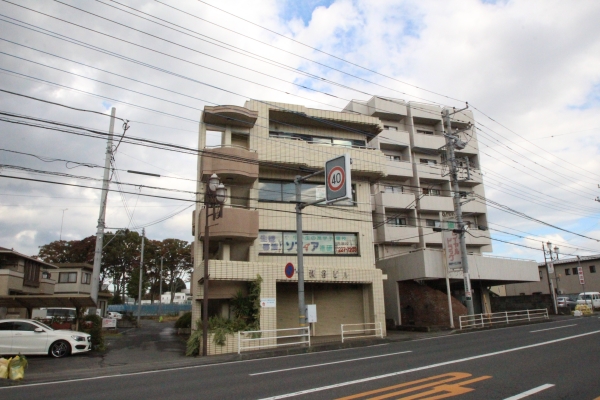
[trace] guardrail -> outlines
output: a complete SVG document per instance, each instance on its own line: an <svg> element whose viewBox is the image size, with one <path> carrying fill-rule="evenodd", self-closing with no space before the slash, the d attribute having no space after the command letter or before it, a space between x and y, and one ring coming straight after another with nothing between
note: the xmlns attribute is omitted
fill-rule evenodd
<svg viewBox="0 0 600 400"><path fill-rule="evenodd" d="M526 310L502 312L485 314L480 314L461 316L459 318L459 323L460 329L479 328L492 326L495 324L508 324L520 321L529 321L539 319L549 319L548 310L546 309L535 309L533 310Z"/></svg>
<svg viewBox="0 0 600 400"><path fill-rule="evenodd" d="M341 324L341 338L342 344L345 339L351 339L369 337L378 337L383 338L382 322L376 323L370 323L348 324ZM363 327L358 329L353 329L356 327ZM367 332L373 332L372 334L368 334ZM373 328L369 328L368 326L373 326ZM350 329L346 328L350 327Z"/></svg>
<svg viewBox="0 0 600 400"><path fill-rule="evenodd" d="M294 328L270 330L242 331L238 332L238 354L240 354L242 350L256 350L265 348L294 345L302 345L306 344L310 347L310 327L300 327L298 328ZM300 332L299 334L278 336L279 332L295 331ZM296 342L295 338L301 338ZM262 343L266 341L268 343ZM285 340L290 339L291 341ZM246 344L251 344L247 346Z"/></svg>

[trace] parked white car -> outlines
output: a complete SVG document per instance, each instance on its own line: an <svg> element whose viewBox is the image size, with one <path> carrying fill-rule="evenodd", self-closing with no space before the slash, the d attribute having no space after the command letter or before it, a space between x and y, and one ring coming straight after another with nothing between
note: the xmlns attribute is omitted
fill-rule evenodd
<svg viewBox="0 0 600 400"><path fill-rule="evenodd" d="M46 354L58 358L71 354L86 352L91 350L91 336L86 333L68 330L55 330L41 322L35 320L23 319L7 319L5 320L0 320L0 355L13 355L17 354L30 355L42 355Z"/></svg>
<svg viewBox="0 0 600 400"><path fill-rule="evenodd" d="M600 292L583 292L581 293L580 293L577 300L577 304L587 304L588 306L592 305L592 301L593 303L593 307L596 308L600 308Z"/></svg>
<svg viewBox="0 0 600 400"><path fill-rule="evenodd" d="M118 312L108 312L106 318L115 319L119 320L122 319L122 314Z"/></svg>

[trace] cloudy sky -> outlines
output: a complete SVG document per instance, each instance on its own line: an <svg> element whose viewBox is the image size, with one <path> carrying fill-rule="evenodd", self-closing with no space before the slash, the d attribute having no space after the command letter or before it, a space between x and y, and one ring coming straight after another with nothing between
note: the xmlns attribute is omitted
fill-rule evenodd
<svg viewBox="0 0 600 400"><path fill-rule="evenodd" d="M466 100L475 110L487 198L499 205L488 210L495 255L542 260L541 242L552 241L567 255L600 253L600 202L593 200L600 195L600 3L596 1L417 1L387 0L353 1L283 0L279 1L71 0L3 0L0 4L0 174L0 245L33 256L41 245L59 239L74 240L95 234L103 169L92 166L104 165L105 140L81 134L108 131L110 109L115 106L117 117L130 121L126 137L142 138L192 148L197 147L198 120L203 106L219 104L243 105L246 99L265 99L340 111L351 98L365 100L375 95L461 107ZM107 227L145 228L152 239L176 238L191 241L191 214L197 159L190 154L122 142L115 155L116 174L112 177L126 194L110 192ZM90 129L59 128L68 132L41 128L51 125L41 119ZM130 174L127 169L156 174L161 178ZM501 211L503 206L525 214L528 218ZM116 120L115 133L123 134L122 121ZM50 102L98 113L89 113L59 106Z"/></svg>

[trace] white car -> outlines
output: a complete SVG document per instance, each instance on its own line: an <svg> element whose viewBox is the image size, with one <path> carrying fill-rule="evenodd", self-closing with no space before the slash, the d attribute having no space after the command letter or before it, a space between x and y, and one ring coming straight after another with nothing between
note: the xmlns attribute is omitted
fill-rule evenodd
<svg viewBox="0 0 600 400"><path fill-rule="evenodd" d="M118 312L108 312L107 314L107 318L120 320L121 318L122 320L122 314Z"/></svg>
<svg viewBox="0 0 600 400"><path fill-rule="evenodd" d="M12 355L16 354L31 355L42 355L47 354L57 358L63 357L70 354L86 352L91 350L91 337L89 334L70 330L55 330L41 322L35 320L23 319L8 319L4 320L0 320L0 355Z"/></svg>

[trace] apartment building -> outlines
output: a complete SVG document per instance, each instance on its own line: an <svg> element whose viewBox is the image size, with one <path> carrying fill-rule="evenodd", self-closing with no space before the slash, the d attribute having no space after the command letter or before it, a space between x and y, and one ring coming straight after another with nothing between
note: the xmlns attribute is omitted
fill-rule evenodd
<svg viewBox="0 0 600 400"><path fill-rule="evenodd" d="M506 295L511 296L539 294L550 294L549 277L552 282L556 294L577 294L583 292L583 286L580 282L578 267L582 267L583 280L585 287L585 291L595 292L600 291L600 275L597 271L600 267L600 255L593 255L591 256L583 256L578 259L573 257L557 260L553 260L554 271L548 276L548 271L545 263L539 263L538 267L539 271L539 281L535 282L514 284L505 286Z"/></svg>
<svg viewBox="0 0 600 400"><path fill-rule="evenodd" d="M340 335L340 324L377 323L385 330L382 273L375 265L371 207L371 182L385 177L386 158L380 150L367 147L367 142L383 129L379 118L352 113L312 109L297 105L256 101L247 101L244 107L234 106L205 107L200 122L199 147L202 151L198 161L199 193L205 193L205 182L215 172L227 188L228 195L222 217L216 220L210 219L209 239L209 315L230 316L229 300L240 290L246 292L248 282L262 276L260 329L282 329L299 327L297 271L286 274L286 264L297 265L295 198L294 177L323 169L326 160L347 153L352 157L352 180L354 200L330 206L309 206L303 212L305 304L316 304L318 321L311 326L312 335ZM193 320L201 319L201 301L203 297L203 249L205 213L200 202L193 216L194 245L193 300ZM324 175L319 175L302 184L302 199L308 202L324 197ZM207 147L207 137L221 137L221 144L213 148Z"/></svg>
<svg viewBox="0 0 600 400"><path fill-rule="evenodd" d="M455 229L453 193L446 156L446 142L442 117L443 108L435 105L372 96L368 101L351 101L344 110L378 118L384 130L368 143L368 147L379 150L385 157L385 175L371 184L374 247L377 259L376 265L389 278L384 282L386 317L396 325L448 325L449 319L446 278L441 229ZM480 166L478 141L475 128L467 129L474 119L470 109L452 115L452 130L466 130L458 135L468 145L456 152L460 195L464 220L468 227L466 242L474 299L475 312L490 312L489 288L503 283L538 281L536 262L504 258L484 257L483 253L492 251L492 243L487 228L488 222L483 181ZM454 318L465 313L463 271L449 272L449 281Z"/></svg>

